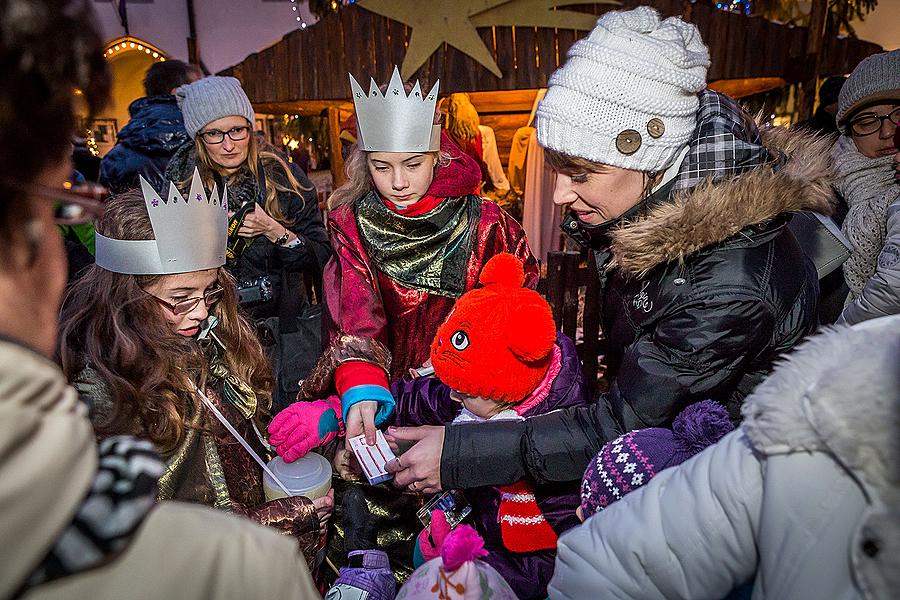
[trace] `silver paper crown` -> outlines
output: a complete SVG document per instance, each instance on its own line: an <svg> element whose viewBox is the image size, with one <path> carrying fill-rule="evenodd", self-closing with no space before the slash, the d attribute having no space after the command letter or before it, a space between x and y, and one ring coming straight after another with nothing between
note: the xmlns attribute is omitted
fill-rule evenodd
<svg viewBox="0 0 900 600"><path fill-rule="evenodd" d="M351 74L350 80L358 127L358 146L365 151L402 152L421 152L438 151L440 147L440 126L433 123L440 81L436 82L429 94L423 95L418 81L408 96L396 65L386 91L383 95L373 78L367 95Z"/></svg>
<svg viewBox="0 0 900 600"><path fill-rule="evenodd" d="M119 273L138 275L159 275L183 273L217 268L225 264L227 237L227 187L219 198L215 184L209 197L205 192L199 172L195 167L188 197L183 197L171 181L169 186L168 201L164 201L153 187L141 176L140 181L155 238L154 240L117 240L96 233L96 264L104 269Z"/></svg>

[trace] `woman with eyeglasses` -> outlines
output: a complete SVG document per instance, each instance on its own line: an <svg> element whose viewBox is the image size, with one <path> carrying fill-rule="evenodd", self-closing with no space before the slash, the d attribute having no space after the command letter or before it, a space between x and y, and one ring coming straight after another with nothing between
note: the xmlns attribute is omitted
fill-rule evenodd
<svg viewBox="0 0 900 600"><path fill-rule="evenodd" d="M308 273L318 279L332 252L318 208L315 188L300 169L288 164L274 148L253 133L255 112L236 78L211 76L178 88L175 95L185 118L185 126L194 143L182 147L173 157L166 170L167 177L174 182L188 182L196 165L208 189L216 182L227 184L229 209L241 218L232 237L233 256L229 256L228 268L242 286L252 291L260 286L260 278L266 277L271 285L272 299L265 300L266 293L247 306L254 319L279 315L279 304L285 293L302 294L301 289L288 289L282 280L291 274ZM243 239L235 244L235 236Z"/></svg>
<svg viewBox="0 0 900 600"><path fill-rule="evenodd" d="M838 180L836 184L837 191L846 203L847 213L841 228L852 245L851 255L843 265L843 273L850 294L841 321L856 322L865 318L864 314L875 315L884 299L864 290L878 268L880 254L885 246L889 206L900 196L900 188L894 180L893 161L897 150L894 144L894 136L900 123L900 50L870 56L862 61L851 74L840 93L837 122L842 134L832 150ZM864 312L859 310L861 306L869 306Z"/></svg>
<svg viewBox="0 0 900 600"><path fill-rule="evenodd" d="M98 224L98 263L89 267L68 292L61 312L59 356L65 373L88 405L97 438L131 434L154 442L168 465L159 483L158 499L192 502L242 515L296 536L308 560L314 560L320 534L333 504L331 496L313 501L299 496L264 502L261 468L202 402L196 389L204 390L223 415L260 456L266 457L260 433L268 423L272 382L271 371L251 323L239 313L234 278L223 266L185 272L134 275L149 269L114 269L108 264L110 251L99 245L106 240L133 242L156 239L145 201L139 192L131 191L110 199ZM204 239L200 232L190 247L192 253L202 252Z"/></svg>

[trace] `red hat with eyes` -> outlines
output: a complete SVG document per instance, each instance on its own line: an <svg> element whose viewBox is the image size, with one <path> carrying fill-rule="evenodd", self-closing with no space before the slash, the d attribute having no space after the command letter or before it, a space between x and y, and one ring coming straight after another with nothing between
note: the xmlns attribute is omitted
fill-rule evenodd
<svg viewBox="0 0 900 600"><path fill-rule="evenodd" d="M522 287L525 279L522 261L506 253L494 256L485 264L479 279L483 287L469 291L461 296L443 324L439 328L431 349L431 357L436 376L452 388L466 394L502 402L517 403L526 397L540 384L551 363L556 336L556 328L549 305L537 292Z"/></svg>

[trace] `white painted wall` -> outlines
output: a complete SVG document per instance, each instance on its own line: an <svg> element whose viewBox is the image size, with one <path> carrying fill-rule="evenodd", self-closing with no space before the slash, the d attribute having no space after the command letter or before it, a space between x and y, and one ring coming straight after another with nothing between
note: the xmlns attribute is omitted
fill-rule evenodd
<svg viewBox="0 0 900 600"><path fill-rule="evenodd" d="M862 39L879 44L886 50L892 50L900 48L900 0L879 0L876 10L869 14L864 22L854 22L853 26L858 36Z"/></svg>
<svg viewBox="0 0 900 600"><path fill-rule="evenodd" d="M194 0L195 20L200 57L207 68L214 73L240 62L248 55L272 45L300 25L294 18L299 14L308 24L316 20L309 13L305 2L298 2L298 12L293 12L291 1L233 0ZM135 3L126 1L130 34L158 47L172 58L188 60L187 40L189 33L186 0L154 0L149 3ZM104 38L107 42L125 34L119 20L117 1L94 0L94 6Z"/></svg>

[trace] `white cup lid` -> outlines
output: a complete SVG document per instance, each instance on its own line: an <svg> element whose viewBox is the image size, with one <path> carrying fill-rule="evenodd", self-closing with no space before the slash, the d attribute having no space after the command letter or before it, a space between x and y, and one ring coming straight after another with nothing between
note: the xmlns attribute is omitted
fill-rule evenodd
<svg viewBox="0 0 900 600"><path fill-rule="evenodd" d="M302 495L318 488L331 479L332 471L330 462L321 455L311 452L305 456L291 463L286 463L281 457L277 457L269 462L268 466L290 492L294 495ZM280 489L267 473L264 473L264 484L274 489Z"/></svg>

